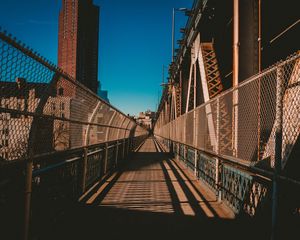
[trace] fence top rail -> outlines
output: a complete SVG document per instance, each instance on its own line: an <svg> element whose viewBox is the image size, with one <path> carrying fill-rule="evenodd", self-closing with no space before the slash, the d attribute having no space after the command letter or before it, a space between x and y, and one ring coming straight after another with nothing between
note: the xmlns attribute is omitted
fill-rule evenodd
<svg viewBox="0 0 300 240"><path fill-rule="evenodd" d="M83 153L83 150L87 148L88 149L103 148L106 146L104 145L113 146L120 145L120 139L116 140L108 141L90 145L77 147L75 148L65 150L61 151L57 151L49 152L41 154L37 154L33 156L33 161L36 162L42 161L43 159L51 157L62 157L68 155L77 154L81 152ZM0 169L5 169L14 166L20 166L24 164L28 158L24 158L22 159L0 162ZM98 150L93 151L95 152L89 152L88 155L89 155L96 152L103 151L100 149ZM131 138L126 138L122 140L128 141Z"/></svg>

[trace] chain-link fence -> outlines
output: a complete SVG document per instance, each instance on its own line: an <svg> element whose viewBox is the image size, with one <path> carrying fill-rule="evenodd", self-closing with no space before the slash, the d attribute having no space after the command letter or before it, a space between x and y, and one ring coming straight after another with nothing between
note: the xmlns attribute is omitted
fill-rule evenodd
<svg viewBox="0 0 300 240"><path fill-rule="evenodd" d="M91 145L109 141L127 138L131 136L146 134L146 130L135 124L133 120L100 98L95 94L58 68L16 41L4 33L0 33L0 138L0 156L2 161L23 159L27 157L30 147L34 155L71 149L87 145Z"/></svg>
<svg viewBox="0 0 300 240"><path fill-rule="evenodd" d="M261 73L243 82L237 87L222 93L213 99L191 111L169 122L160 114L156 123L154 131L156 137L173 153L175 158L193 172L195 176L205 184L216 194L216 198L223 201L236 215L254 217L266 225L264 231L270 233L275 233L274 227L279 228L287 222L293 226L299 223L299 201L300 197L299 190L299 148L300 118L300 52L275 65ZM289 171L294 166L296 174ZM285 233L289 232L285 228Z"/></svg>
<svg viewBox="0 0 300 240"><path fill-rule="evenodd" d="M20 239L22 234L25 239L38 237L48 231L51 224L62 211L77 200L79 196L125 161L126 156L148 135L147 130L136 124L134 120L121 112L64 72L4 32L0 32L0 213L0 224L4 230L1 234L6 239Z"/></svg>
<svg viewBox="0 0 300 240"><path fill-rule="evenodd" d="M243 161L255 163L262 161L273 164L275 155L275 134L278 129L282 129L282 168L286 165L288 158L299 135L300 129L300 114L299 110L300 100L300 54L298 53L275 65L261 73L243 82L237 87L223 93L206 103L170 122L165 122L160 114L155 127L154 133L159 136L189 145L197 149L203 150L225 158L229 158L233 157Z"/></svg>

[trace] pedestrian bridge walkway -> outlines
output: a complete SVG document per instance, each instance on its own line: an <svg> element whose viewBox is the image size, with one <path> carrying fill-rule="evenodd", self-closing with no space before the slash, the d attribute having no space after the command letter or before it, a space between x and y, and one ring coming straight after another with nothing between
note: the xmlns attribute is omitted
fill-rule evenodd
<svg viewBox="0 0 300 240"><path fill-rule="evenodd" d="M191 236L208 236L212 239L222 236L231 236L231 239L239 239L239 235L233 236L232 231L239 232L243 226L240 220L238 226L233 213L224 203L217 201L215 194L198 180L180 163L169 158L170 155L166 153L161 145L153 138L147 138L140 146L126 165L99 184L95 185L80 198L80 205L71 210L56 226L52 232L49 239L94 239L99 233L99 239L160 239L164 238L169 239L180 237L185 238Z"/></svg>
<svg viewBox="0 0 300 240"><path fill-rule="evenodd" d="M118 209L133 210L151 212L169 213L186 215L227 218L231 217L230 213L223 208L222 204L218 203L214 194L204 187L199 185L199 183L194 176L190 176L178 163L169 159L167 154L163 150L161 146L152 138L148 138L140 147L130 163L125 169L112 175L105 183L98 188L86 194L82 197L84 203L88 205L117 208Z"/></svg>

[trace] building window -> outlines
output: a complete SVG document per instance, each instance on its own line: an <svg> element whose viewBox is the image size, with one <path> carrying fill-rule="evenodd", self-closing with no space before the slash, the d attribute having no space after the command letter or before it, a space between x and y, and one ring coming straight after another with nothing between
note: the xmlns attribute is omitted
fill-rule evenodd
<svg viewBox="0 0 300 240"><path fill-rule="evenodd" d="M64 111L63 110L65 109L65 105L66 104L62 103L60 105L60 110Z"/></svg>
<svg viewBox="0 0 300 240"><path fill-rule="evenodd" d="M51 103L51 107L52 111L55 111L56 110L56 106L55 103Z"/></svg>
<svg viewBox="0 0 300 240"><path fill-rule="evenodd" d="M64 94L64 89L63 88L59 88L58 91L58 95L61 96Z"/></svg>

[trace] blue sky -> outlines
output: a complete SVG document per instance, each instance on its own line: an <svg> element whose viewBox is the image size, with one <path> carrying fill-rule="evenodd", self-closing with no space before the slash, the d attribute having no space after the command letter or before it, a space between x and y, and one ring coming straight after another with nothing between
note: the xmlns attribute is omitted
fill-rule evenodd
<svg viewBox="0 0 300 240"><path fill-rule="evenodd" d="M155 110L158 102L158 95L161 90L160 84L162 80L162 65L168 65L171 60L171 38L172 8L186 7L190 8L194 0L94 0L95 4L100 6L99 60L99 78L103 89L108 90L111 103L125 113L135 114L148 109ZM58 15L62 0L0 0L0 25L10 33L51 61L56 64L57 60L58 30ZM176 13L176 38L180 37L179 28L185 26L187 18L183 13Z"/></svg>

